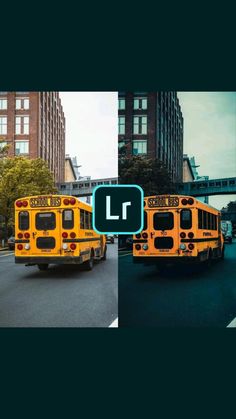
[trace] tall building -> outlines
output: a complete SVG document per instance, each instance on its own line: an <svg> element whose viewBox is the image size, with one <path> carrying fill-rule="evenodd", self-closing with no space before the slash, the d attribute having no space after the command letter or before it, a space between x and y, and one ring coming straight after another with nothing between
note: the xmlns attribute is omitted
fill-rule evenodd
<svg viewBox="0 0 236 419"><path fill-rule="evenodd" d="M9 146L8 156L24 156L32 159L40 157L48 163L49 168L53 174L55 182L63 182L65 174L65 119L60 97L58 92L0 92L0 136L1 146L8 144Z"/></svg>
<svg viewBox="0 0 236 419"><path fill-rule="evenodd" d="M119 92L119 123L118 127L119 141L119 150L126 153L127 156L136 155L141 155L158 159L164 163L168 170L173 181L181 183L183 174L183 118L179 101L176 92Z"/></svg>

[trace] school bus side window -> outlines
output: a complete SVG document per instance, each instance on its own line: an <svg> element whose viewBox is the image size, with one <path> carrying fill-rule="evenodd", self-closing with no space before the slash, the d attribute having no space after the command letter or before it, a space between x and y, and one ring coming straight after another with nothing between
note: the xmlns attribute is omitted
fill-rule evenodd
<svg viewBox="0 0 236 419"><path fill-rule="evenodd" d="M80 212L80 228L83 229L85 228L85 222L84 218L85 220L85 215L84 213L85 211L81 209Z"/></svg>
<svg viewBox="0 0 236 419"><path fill-rule="evenodd" d="M199 209L198 210L198 227L199 229L203 229L203 221L202 223L203 219L203 211Z"/></svg>
<svg viewBox="0 0 236 419"><path fill-rule="evenodd" d="M62 225L63 229L73 229L74 227L74 211L70 209L68 210L63 210L62 221Z"/></svg>
<svg viewBox="0 0 236 419"><path fill-rule="evenodd" d="M20 231L21 230L28 230L29 228L29 215L28 211L21 211L20 213L19 211L19 216L18 221Z"/></svg>
<svg viewBox="0 0 236 419"><path fill-rule="evenodd" d="M180 217L180 227L183 229L191 229L192 227L192 211L188 209L186 210L181 210Z"/></svg>

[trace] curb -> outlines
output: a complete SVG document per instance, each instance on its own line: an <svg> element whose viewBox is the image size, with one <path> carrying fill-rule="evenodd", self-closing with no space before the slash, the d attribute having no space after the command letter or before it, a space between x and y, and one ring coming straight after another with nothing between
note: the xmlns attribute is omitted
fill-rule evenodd
<svg viewBox="0 0 236 419"><path fill-rule="evenodd" d="M0 252L3 251L9 250L8 249L8 247L4 248L0 248Z"/></svg>

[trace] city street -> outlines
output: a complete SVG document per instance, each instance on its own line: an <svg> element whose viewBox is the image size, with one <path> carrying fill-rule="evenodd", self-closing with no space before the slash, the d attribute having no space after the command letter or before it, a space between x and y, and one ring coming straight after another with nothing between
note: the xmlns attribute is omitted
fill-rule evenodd
<svg viewBox="0 0 236 419"><path fill-rule="evenodd" d="M42 272L35 266L28 267L14 264L14 252L6 251L0 253L0 327L109 327L118 316L117 300L118 294L118 275L117 244L108 244L107 260L96 263L92 271L88 272L83 270L82 266L60 265L51 265L48 271Z"/></svg>
<svg viewBox="0 0 236 419"><path fill-rule="evenodd" d="M225 249L225 260L217 263L209 268L205 268L197 273L193 274L185 269L175 269L164 275L159 273L155 266L145 266L132 263L132 255L127 252L120 252L119 261L119 325L126 327L138 326L145 327L151 326L164 327L226 327L236 316L236 240L232 245L226 244Z"/></svg>

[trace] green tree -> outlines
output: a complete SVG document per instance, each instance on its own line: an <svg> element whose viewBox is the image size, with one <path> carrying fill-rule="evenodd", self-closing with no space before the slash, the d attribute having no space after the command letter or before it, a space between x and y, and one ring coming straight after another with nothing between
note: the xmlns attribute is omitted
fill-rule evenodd
<svg viewBox="0 0 236 419"><path fill-rule="evenodd" d="M3 145L4 141L0 139L0 158L5 157L7 155L9 147L9 145Z"/></svg>
<svg viewBox="0 0 236 419"><path fill-rule="evenodd" d="M145 196L149 196L159 194L165 194L176 193L176 186L171 180L170 176L167 170L163 164L157 159L150 158L139 156L126 157L125 155L121 154L119 157L119 184L137 184L143 188Z"/></svg>
<svg viewBox="0 0 236 419"><path fill-rule="evenodd" d="M7 238L8 226L14 224L14 203L17 199L25 196L43 194L54 193L57 191L54 185L53 177L45 162L40 158L33 160L21 157L15 157L13 158L4 158L0 159L0 214L3 218L4 222L4 233L5 241Z"/></svg>

